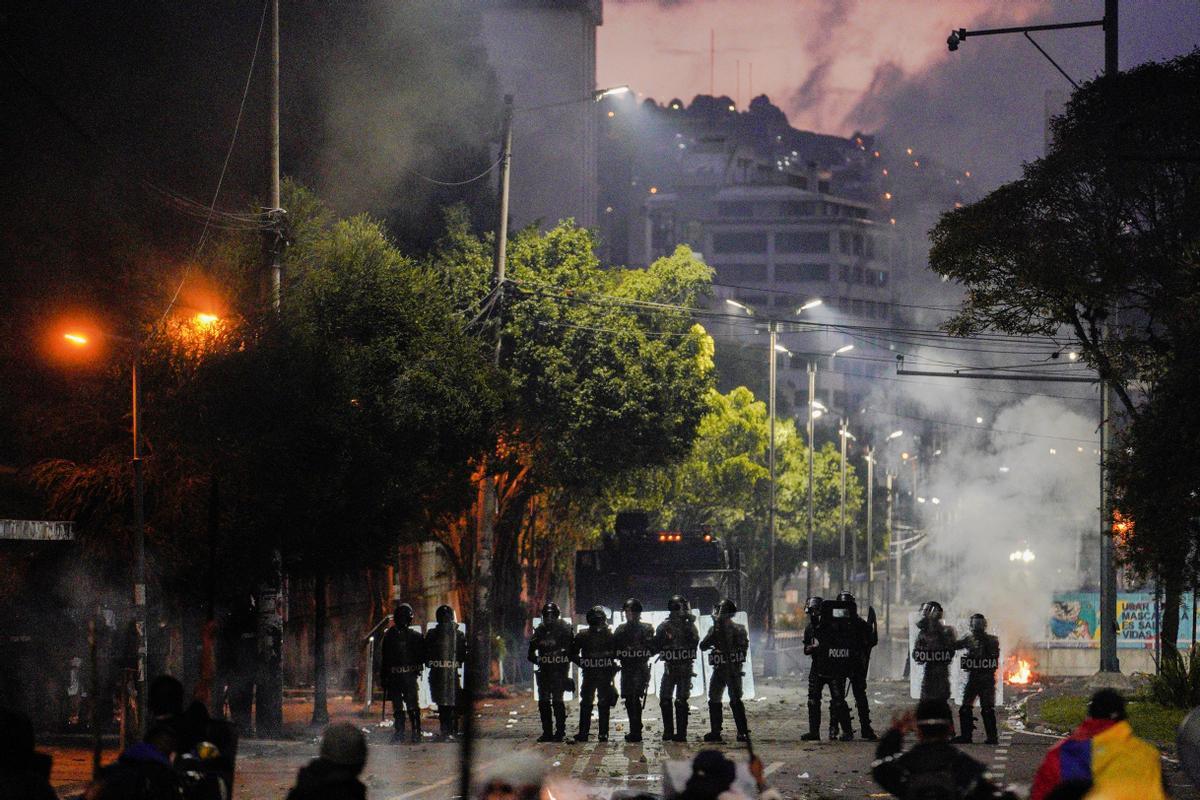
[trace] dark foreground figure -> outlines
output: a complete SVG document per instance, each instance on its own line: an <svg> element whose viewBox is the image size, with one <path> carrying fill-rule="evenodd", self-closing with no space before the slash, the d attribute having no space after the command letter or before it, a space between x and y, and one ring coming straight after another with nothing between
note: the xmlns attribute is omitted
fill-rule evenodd
<svg viewBox="0 0 1200 800"><path fill-rule="evenodd" d="M350 723L338 723L328 727L323 735L318 757L299 770L296 783L287 796L287 800L366 800L366 786L358 779L367 761L367 744L362 732Z"/></svg>
<svg viewBox="0 0 1200 800"><path fill-rule="evenodd" d="M1016 800L1016 796L997 787L984 777L985 766L955 748L949 741L952 730L951 709L945 700L922 700L915 710L896 719L879 743L873 768L873 777L882 788L898 798L921 798L925 800L983 800L993 798ZM907 751L903 751L903 740L906 732L917 731L918 743Z"/></svg>
<svg viewBox="0 0 1200 800"><path fill-rule="evenodd" d="M0 709L0 798L16 800L56 800L56 796L49 782L51 759L48 755L36 752L33 726L28 717Z"/></svg>

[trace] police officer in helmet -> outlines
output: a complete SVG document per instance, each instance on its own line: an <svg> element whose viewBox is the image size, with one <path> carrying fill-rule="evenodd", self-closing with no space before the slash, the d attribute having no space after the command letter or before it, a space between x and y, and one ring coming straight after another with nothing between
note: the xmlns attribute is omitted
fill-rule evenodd
<svg viewBox="0 0 1200 800"><path fill-rule="evenodd" d="M628 598L623 605L625 621L616 628L614 636L617 657L620 663L620 695L624 699L629 718L629 731L625 736L625 741L633 743L642 741L642 714L650 680L649 660L656 652L654 648L654 629L650 624L641 622L642 604L637 598Z"/></svg>
<svg viewBox="0 0 1200 800"><path fill-rule="evenodd" d="M394 721L392 743L403 740L405 723L405 709L411 724L411 742L419 742L421 737L421 715L418 700L418 682L424 667L424 640L421 634L410 627L415 613L408 603L396 602L391 625L382 639L381 683L393 707Z"/></svg>
<svg viewBox="0 0 1200 800"><path fill-rule="evenodd" d="M570 687L570 658L574 637L571 626L561 618L560 606L548 601L542 608L542 621L535 629L529 642L528 659L537 665L538 706L542 729L542 733L537 742L562 742L565 735L566 710L563 699L564 692Z"/></svg>
<svg viewBox="0 0 1200 800"><path fill-rule="evenodd" d="M987 633L987 621L983 614L977 612L971 616L969 624L970 630L969 634L956 642L956 647L967 651L960 661L960 666L968 675L959 711L961 733L952 740L957 743L971 743L974 726L973 710L975 699L979 700L981 716L985 731L987 744L998 744L998 734L995 707L996 672L999 666L999 642L997 637Z"/></svg>
<svg viewBox="0 0 1200 800"><path fill-rule="evenodd" d="M863 619L858 613L855 597L849 591L843 591L837 596L837 600L850 605L851 613L850 620L855 633L852 651L853 662L849 679L849 683L855 701L856 711L859 719L861 738L865 740L874 741L878 738L871 725L869 702L866 692L866 681L871 651L878 644L878 636L875 612L873 608L869 608L867 618Z"/></svg>
<svg viewBox="0 0 1200 800"><path fill-rule="evenodd" d="M917 622L918 632L912 654L913 661L924 665L919 699L949 701L951 694L949 674L951 661L958 646L958 638L953 628L943 623L943 607L937 601L927 601L921 607L921 619Z"/></svg>
<svg viewBox="0 0 1200 800"><path fill-rule="evenodd" d="M573 739L577 742L587 742L590 733L591 715L594 703L598 703L598 742L608 741L610 713L612 707L616 705L617 697L613 681L617 666L613 636L605 609L598 605L588 610L586 617L588 627L575 636L572 648L572 661L581 667L583 678L580 694L580 713L579 730Z"/></svg>
<svg viewBox="0 0 1200 800"><path fill-rule="evenodd" d="M688 700L690 696L694 663L699 642L699 635L694 616L690 611L688 602L683 596L676 594L668 602L669 618L659 625L655 633L654 647L666 667L659 686L660 708L663 717L664 741L686 742L689 708Z"/></svg>
<svg viewBox="0 0 1200 800"><path fill-rule="evenodd" d="M710 732L703 737L705 742L722 742L722 695L728 690L730 708L735 724L738 741L748 741L749 733L745 707L742 700L744 667L749 647L747 627L734 622L733 618L738 609L731 599L722 599L714 611L714 624L700 644L700 649L710 651L709 662L713 669L709 689L708 704L710 716Z"/></svg>
<svg viewBox="0 0 1200 800"><path fill-rule="evenodd" d="M435 612L436 626L426 632L424 642L424 653L429 672L429 685L433 703L437 703L441 738L453 740L456 729L458 708L463 699L459 671L466 660L466 635L458 629L453 609L448 605L440 605Z"/></svg>

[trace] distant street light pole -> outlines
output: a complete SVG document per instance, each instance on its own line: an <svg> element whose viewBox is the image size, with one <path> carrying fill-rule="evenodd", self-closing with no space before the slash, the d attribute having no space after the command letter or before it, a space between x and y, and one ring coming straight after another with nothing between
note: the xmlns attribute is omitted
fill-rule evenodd
<svg viewBox="0 0 1200 800"><path fill-rule="evenodd" d="M1101 380L1100 484L1100 672L1121 672L1117 652L1117 601L1116 564L1112 530L1113 514L1112 500L1105 473L1109 459L1109 451L1116 436L1112 418L1112 380ZM1078 88L1074 80L1029 36L1029 32L1090 27L1102 27L1104 34L1104 76L1107 91L1112 98L1119 73L1119 0L1105 0L1103 19L1077 22L968 31L965 27L953 30L947 40L948 49L953 52L970 36L1022 33L1062 75ZM1116 325L1117 309L1113 308L1110 317L1102 324L1101 339L1107 339L1109 324Z"/></svg>
<svg viewBox="0 0 1200 800"><path fill-rule="evenodd" d="M848 418L842 417L840 432L840 534L841 580L843 590L847 590L853 578L857 565L857 537L853 538L851 545L852 554L852 565L848 576L847 572L846 551L847 535L846 514L847 492L847 440L856 438L848 431Z"/></svg>

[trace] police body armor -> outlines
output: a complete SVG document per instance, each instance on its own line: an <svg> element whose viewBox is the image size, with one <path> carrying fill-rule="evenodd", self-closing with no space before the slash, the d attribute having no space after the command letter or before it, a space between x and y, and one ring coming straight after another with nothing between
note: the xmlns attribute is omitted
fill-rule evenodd
<svg viewBox="0 0 1200 800"><path fill-rule="evenodd" d="M748 633L746 628L730 619L723 619L716 622L706 637L706 641L712 642L708 657L708 662L716 672L726 676L744 675L743 667L747 657L749 646Z"/></svg>
<svg viewBox="0 0 1200 800"><path fill-rule="evenodd" d="M974 631L955 643L957 648L967 650L960 658L960 666L967 676L959 711L960 733L954 740L959 743L972 743L974 724L973 710L977 698L988 744L998 743L998 729L995 711L996 672L999 667L999 639L981 630Z"/></svg>
<svg viewBox="0 0 1200 800"><path fill-rule="evenodd" d="M858 630L853 618L853 609L840 601L827 601L822 611L822 619L817 629L817 637L824 646L823 650L825 674L839 678L846 678L855 672L861 653Z"/></svg>
<svg viewBox="0 0 1200 800"><path fill-rule="evenodd" d="M733 621L732 615L737 611L732 601L724 600L718 609L713 626L699 647L708 651L708 662L713 669L709 687L708 705L710 718L710 732L704 736L704 740L710 742L721 742L723 717L722 696L727 693L739 741L748 741L749 732L745 709L742 699L743 693L742 680L749 647L748 631L745 627Z"/></svg>
<svg viewBox="0 0 1200 800"><path fill-rule="evenodd" d="M922 700L928 699L949 700L951 695L949 675L951 663L955 656L956 638L953 628L942 624L937 620L926 618L918 622L919 633L916 638L912 656L914 662L924 665L920 696Z"/></svg>
<svg viewBox="0 0 1200 800"><path fill-rule="evenodd" d="M612 680L618 667L613 631L605 625L597 627L589 627L576 634L573 647L576 662L583 671L583 680L580 692L580 716L579 731L575 737L575 741L586 741L590 731L591 712L594 704L598 709L599 722L598 741L607 741L611 708L617 704L617 694Z"/></svg>
<svg viewBox="0 0 1200 800"><path fill-rule="evenodd" d="M424 641L422 635L407 626L392 625L384 635L381 646L382 656L381 675L385 691L394 691L400 689L403 684L418 679L424 667Z"/></svg>
<svg viewBox="0 0 1200 800"><path fill-rule="evenodd" d="M537 664L540 677L539 689L544 687L549 691L565 692L569 688L570 650L574 636L570 624L561 619L550 621L543 621L534 631L529 643L529 660Z"/></svg>
<svg viewBox="0 0 1200 800"><path fill-rule="evenodd" d="M466 643L464 634L460 631L455 623L440 623L426 633L425 642L425 658L430 670L429 675L429 684L431 696L434 703L440 706L454 706L459 703L461 691L458 672L465 660Z"/></svg>
<svg viewBox="0 0 1200 800"><path fill-rule="evenodd" d="M689 614L684 617L671 617L659 625L655 635L655 645L668 671L677 676L692 676L699 642L699 637L694 615Z"/></svg>
<svg viewBox="0 0 1200 800"><path fill-rule="evenodd" d="M657 653L654 647L654 629L650 624L638 621L631 623L621 623L613 633L616 656L620 663L621 671L621 696L625 698L644 698L647 692L650 678L649 660Z"/></svg>

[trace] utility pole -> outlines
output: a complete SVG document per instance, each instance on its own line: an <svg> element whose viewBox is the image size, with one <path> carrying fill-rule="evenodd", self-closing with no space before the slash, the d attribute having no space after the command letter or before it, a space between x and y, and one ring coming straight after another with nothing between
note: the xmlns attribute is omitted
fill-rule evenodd
<svg viewBox="0 0 1200 800"><path fill-rule="evenodd" d="M279 0L272 0L272 41L271 48L269 129L270 143L270 212L274 237L271 248L270 295L273 310L278 314L280 307L281 283L281 269L282 219L280 177L280 82L279 75L280 71Z"/></svg>
<svg viewBox="0 0 1200 800"><path fill-rule="evenodd" d="M768 395L769 436L768 451L769 491L768 526L768 568L769 576L767 634L767 650L770 654L764 662L764 670L769 669L766 676L774 676L777 671L775 648L775 599L776 565L775 555L776 543L776 436L775 432L777 376L777 323L773 320L769 321L768 371L769 382Z"/></svg>
<svg viewBox="0 0 1200 800"><path fill-rule="evenodd" d="M494 455L490 453L485 456L482 472L481 500L475 552L473 601L471 617L471 652L465 672L466 709L460 759L459 795L464 798L471 797L471 766L473 759L475 733L474 710L480 687L486 687L489 678L491 645L491 587L493 576L494 529L498 503L495 478L489 467ZM504 291L506 265L510 170L512 137L513 95L506 95L504 99L498 181L499 185L497 215L494 242L492 287L496 312L494 318L495 332L494 365L499 368L502 362Z"/></svg>
<svg viewBox="0 0 1200 800"><path fill-rule="evenodd" d="M867 497L866 520L866 550L867 572L867 589L868 605L872 604L874 600L873 589L873 485L874 449L872 445L867 451Z"/></svg>
<svg viewBox="0 0 1200 800"><path fill-rule="evenodd" d="M886 535L888 552L894 546L893 515L894 494L893 489L893 475L889 469L886 473ZM892 631L890 618L891 598L891 570L885 557L885 619L889 637Z"/></svg>
<svg viewBox="0 0 1200 800"><path fill-rule="evenodd" d="M1100 483L1101 497L1100 564L1101 570L1100 593L1101 631L1100 672L1120 672L1116 641L1118 626L1116 614L1117 597L1116 570L1112 532L1112 512L1111 489L1107 484L1106 470L1109 464L1109 451L1115 438L1115 427L1113 423L1112 380L1104 380L1101 386L1102 419L1100 449ZM1115 97L1115 84L1118 79L1118 0L1105 0L1104 30L1105 42L1105 75L1106 90L1110 98ZM1111 316L1113 325L1117 325L1117 310L1114 306ZM1109 324L1104 323L1101 336L1107 339Z"/></svg>
<svg viewBox="0 0 1200 800"><path fill-rule="evenodd" d="M843 591L848 590L848 583L846 553L847 546L846 509L846 484L847 480L846 459L848 432L848 420L843 417L841 427L840 440L840 455L841 459L840 482L840 549L841 571L841 586Z"/></svg>
<svg viewBox="0 0 1200 800"><path fill-rule="evenodd" d="M814 567L814 452L815 448L814 437L814 408L816 400L816 361L809 360L807 369L808 375L808 411L807 415L808 459L807 535L806 588L806 597L812 597L814 593L812 583Z"/></svg>
<svg viewBox="0 0 1200 800"><path fill-rule="evenodd" d="M132 462L134 477L134 509L135 565L136 575L134 589L135 621L137 658L137 726L126 726L126 730L141 731L146 727L148 632L144 520L144 489L143 462L140 456L140 390L138 364L141 351L137 348L132 358Z"/></svg>

